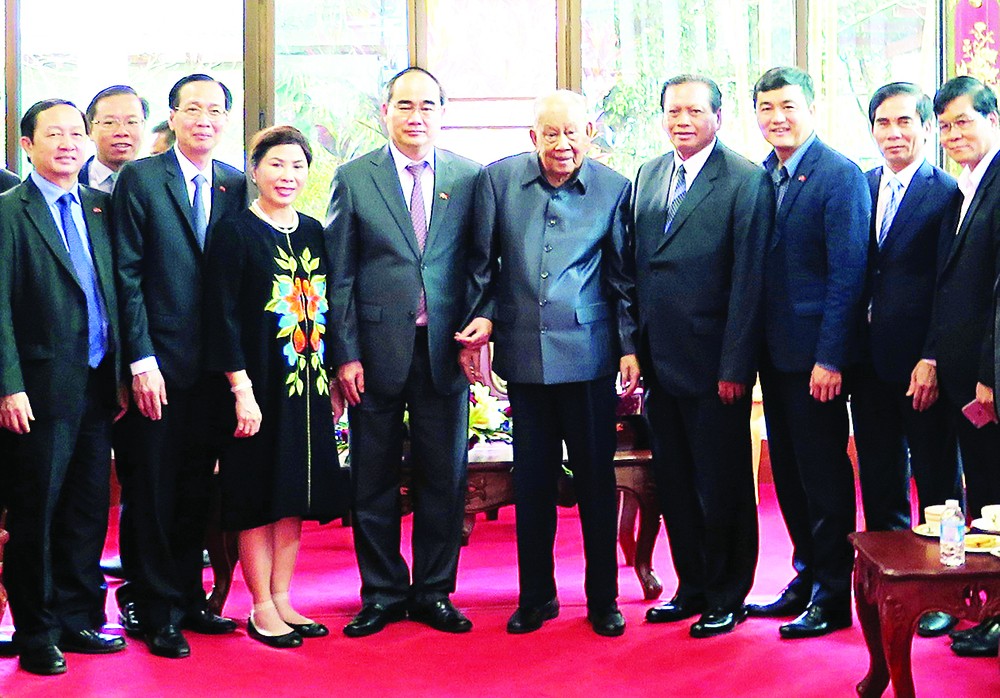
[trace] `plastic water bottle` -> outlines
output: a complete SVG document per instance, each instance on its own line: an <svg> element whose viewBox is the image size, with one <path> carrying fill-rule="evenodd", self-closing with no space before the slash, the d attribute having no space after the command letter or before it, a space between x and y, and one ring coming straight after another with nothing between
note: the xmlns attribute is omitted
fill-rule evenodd
<svg viewBox="0 0 1000 698"><path fill-rule="evenodd" d="M940 562L947 567L957 567L965 564L965 518L960 508L958 500L947 500L940 524Z"/></svg>

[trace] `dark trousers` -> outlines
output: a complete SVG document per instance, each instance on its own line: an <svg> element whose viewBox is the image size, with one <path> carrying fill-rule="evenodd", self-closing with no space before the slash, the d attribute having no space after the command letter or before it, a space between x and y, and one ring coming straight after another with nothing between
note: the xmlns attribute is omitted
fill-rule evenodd
<svg viewBox="0 0 1000 698"><path fill-rule="evenodd" d="M562 445L565 441L581 521L585 560L585 588L588 610L602 612L615 605L618 591L616 540L617 498L613 460L616 444L615 412L617 403L613 375L589 381L551 385L510 383L508 387L513 426L513 476L516 512L517 548L520 591L519 606L537 607L556 597L553 550L557 521L556 505L557 487L562 465Z"/></svg>
<svg viewBox="0 0 1000 698"><path fill-rule="evenodd" d="M799 593L810 596L812 602L824 606L849 608L853 559L853 551L847 535L855 530L856 509L853 470L846 450L848 441L848 419L845 393L825 404L816 400L809 393L810 372L794 373L778 371L765 360L760 369L770 460L778 500L793 546L793 565L797 574L791 585Z"/></svg>
<svg viewBox="0 0 1000 698"><path fill-rule="evenodd" d="M977 430L962 413L961 409L969 400L956 400L946 391L941 391L957 434L966 489L966 514L972 519L980 516L982 507L986 505L1000 503L1000 425L990 423Z"/></svg>
<svg viewBox="0 0 1000 698"><path fill-rule="evenodd" d="M231 398L225 388L225 381L218 376L204 379L188 390L167 384L168 405L163 406L162 419L155 421L144 417L133 407L119 424L127 438L120 439L116 453L123 493L122 524L131 534L123 538L122 558L128 561L130 580L129 600L135 600L140 621L149 629L180 623L184 616L206 609L206 596L202 581L204 539L210 507L211 478L224 436L222 424L231 412Z"/></svg>
<svg viewBox="0 0 1000 698"><path fill-rule="evenodd" d="M433 386L426 329L418 328L410 371L401 393L392 395L365 392L359 405L349 408L351 473L354 502L353 535L362 583L361 602L388 605L409 601L424 604L447 598L455 589L465 503L468 454L468 390L442 395ZM412 576L400 551L400 472L404 433L404 409L409 415L411 490L413 501Z"/></svg>
<svg viewBox="0 0 1000 698"><path fill-rule="evenodd" d="M758 527L754 489L750 429L751 398L749 394L734 404L725 406L716 394L701 396L676 396L661 386L653 369L647 369L644 378L655 477L673 562L679 581L677 596L687 602L699 600L711 608L733 610L741 608L753 582L758 552Z"/></svg>
<svg viewBox="0 0 1000 698"><path fill-rule="evenodd" d="M866 530L905 530L911 528L910 479L911 473L917 485L920 519L925 506L944 503L946 499L961 499L961 477L958 465L956 437L946 405L940 400L921 413L913 409L911 397L905 396L909 385L886 382L879 378L870 362L853 369L849 377L852 413Z"/></svg>
<svg viewBox="0 0 1000 698"><path fill-rule="evenodd" d="M62 417L41 417L38 405L30 433L10 436L14 454L10 462L7 530L11 538L5 549L4 579L16 631L13 639L22 650L58 642L61 632L98 628L104 623L105 582L99 564L108 522L112 408L108 400L114 381L109 365L91 371L80 412Z"/></svg>

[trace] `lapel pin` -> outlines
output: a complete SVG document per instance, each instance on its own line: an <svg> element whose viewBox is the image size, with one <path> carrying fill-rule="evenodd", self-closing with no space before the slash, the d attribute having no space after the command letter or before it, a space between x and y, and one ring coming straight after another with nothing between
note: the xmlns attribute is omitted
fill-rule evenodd
<svg viewBox="0 0 1000 698"><path fill-rule="evenodd" d="M797 178L799 182L806 182L807 178L806 175L799 175Z"/></svg>
<svg viewBox="0 0 1000 698"><path fill-rule="evenodd" d="M95 207L92 209L93 213L98 214L102 213L102 209L98 207Z"/></svg>
<svg viewBox="0 0 1000 698"><path fill-rule="evenodd" d="M449 194L445 192L440 192L439 195L438 195L440 199L444 200L448 200L449 198Z"/></svg>
<svg viewBox="0 0 1000 698"><path fill-rule="evenodd" d="M225 186L221 185L219 185L218 188L220 192L225 193L226 191L226 190Z"/></svg>

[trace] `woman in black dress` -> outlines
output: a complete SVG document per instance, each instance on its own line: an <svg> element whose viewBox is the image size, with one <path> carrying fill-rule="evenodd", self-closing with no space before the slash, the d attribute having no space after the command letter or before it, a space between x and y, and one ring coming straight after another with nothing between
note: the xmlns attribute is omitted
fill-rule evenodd
<svg viewBox="0 0 1000 698"><path fill-rule="evenodd" d="M298 647L304 638L328 635L328 628L297 613L288 599L303 519L326 521L341 515L348 509L348 487L340 469L333 427L342 410L339 400L331 400L331 386L324 367L326 277L321 223L297 212L292 205L305 183L312 155L306 138L294 127L278 126L263 130L252 139L250 154L251 174L261 194L248 209L222 222L214 232L208 249L206 284L208 368L226 373L234 396L236 425L233 439L220 460L223 528L239 531L239 553L244 578L253 598L253 610L248 621L248 635L273 647Z"/></svg>

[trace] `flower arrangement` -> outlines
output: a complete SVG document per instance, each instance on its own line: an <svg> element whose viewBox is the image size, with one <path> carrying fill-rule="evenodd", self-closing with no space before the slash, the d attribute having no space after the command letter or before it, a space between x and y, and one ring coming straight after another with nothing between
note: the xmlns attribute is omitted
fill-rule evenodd
<svg viewBox="0 0 1000 698"><path fill-rule="evenodd" d="M469 422L468 441L470 449L480 442L497 442L512 443L510 406L492 394L488 386L478 383L471 387L469 394ZM338 452L342 453L348 449L349 441L349 425L346 413L335 426L335 435ZM408 425L408 412L404 412L404 423Z"/></svg>

